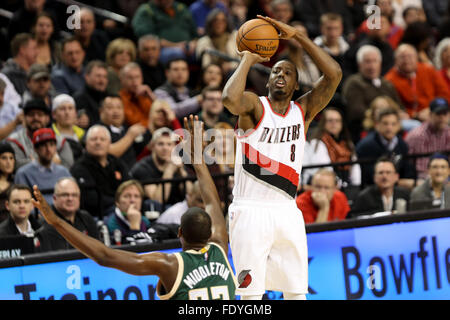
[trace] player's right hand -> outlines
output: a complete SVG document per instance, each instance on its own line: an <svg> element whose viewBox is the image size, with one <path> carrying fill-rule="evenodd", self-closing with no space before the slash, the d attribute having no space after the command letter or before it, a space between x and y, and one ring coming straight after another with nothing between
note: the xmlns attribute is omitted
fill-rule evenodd
<svg viewBox="0 0 450 320"><path fill-rule="evenodd" d="M258 54L245 50L246 51L241 51L237 50L237 54L242 58L240 59L248 59L251 63L252 65L257 63L261 63L270 61L270 57L263 57Z"/></svg>

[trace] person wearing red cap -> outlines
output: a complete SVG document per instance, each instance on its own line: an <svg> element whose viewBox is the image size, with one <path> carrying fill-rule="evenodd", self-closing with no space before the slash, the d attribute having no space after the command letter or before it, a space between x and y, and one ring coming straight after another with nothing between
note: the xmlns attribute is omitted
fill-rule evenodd
<svg viewBox="0 0 450 320"><path fill-rule="evenodd" d="M47 127L50 123L50 110L43 100L37 99L33 99L28 101L27 101L23 107L24 119L24 125L22 129L9 135L6 139L14 149L16 160L16 167L18 168L28 163L33 160L38 158L32 140L33 134L36 130ZM57 152L53 161L61 164L68 168L72 166L74 162L74 157L70 146L63 137L57 135L56 140Z"/></svg>
<svg viewBox="0 0 450 320"><path fill-rule="evenodd" d="M59 179L63 177L71 177L71 175L67 168L61 165L54 163L53 160L57 150L56 141L56 136L53 130L49 128L42 128L34 131L32 140L37 157L37 159L19 168L15 176L14 183L23 184L31 187L36 184L43 192L44 196L49 203L53 203L53 190L54 186Z"/></svg>

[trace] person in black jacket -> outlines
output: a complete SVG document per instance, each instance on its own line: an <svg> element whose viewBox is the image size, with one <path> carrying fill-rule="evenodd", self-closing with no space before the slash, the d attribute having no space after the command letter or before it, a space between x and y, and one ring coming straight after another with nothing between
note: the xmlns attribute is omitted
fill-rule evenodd
<svg viewBox="0 0 450 320"><path fill-rule="evenodd" d="M85 86L76 92L73 97L75 100L79 118L79 126L86 129L99 122L100 121L99 110L102 101L106 98L108 94L106 89L108 85L108 76L107 67L104 62L97 60L93 60L86 65L84 78L85 80Z"/></svg>
<svg viewBox="0 0 450 320"><path fill-rule="evenodd" d="M130 179L129 175L124 164L118 159L108 153L109 147L111 143L111 137L107 128L102 125L94 125L86 132L86 151L84 155L78 159L71 169L71 174L76 179L81 191L81 208L86 210L94 216L102 219L104 215L110 208L114 206L114 198L116 190L121 183Z"/></svg>
<svg viewBox="0 0 450 320"><path fill-rule="evenodd" d="M390 107L387 107L378 112L375 118L375 130L367 135L364 139L360 140L356 147L356 153L359 160L375 160L382 156L389 156L395 161L400 178L399 185L410 189L414 186L414 180L415 172L413 163L408 159L404 158L408 155L408 146L399 134L401 128L399 115L397 110ZM373 184L374 172L374 167L373 162L360 164L362 173L361 182L363 186L367 186Z"/></svg>
<svg viewBox="0 0 450 320"><path fill-rule="evenodd" d="M9 214L8 218L0 224L0 236L25 235L30 236L34 236L34 232L42 225L31 213L33 209L32 198L32 194L31 190L28 186L16 184L11 187L8 194L8 199L5 204Z"/></svg>
<svg viewBox="0 0 450 320"><path fill-rule="evenodd" d="M402 213L407 210L407 206L410 194L409 190L396 186L399 179L399 175L394 162L386 157L382 157L376 161L374 175L375 185L370 186L361 191L356 199L352 208L347 217L356 217L362 215L368 215L380 212L394 212Z"/></svg>
<svg viewBox="0 0 450 320"><path fill-rule="evenodd" d="M74 178L70 177L60 178L55 185L53 199L53 204L52 209L59 217L69 223L78 230L94 238L99 239L99 233L94 219L86 210L80 210L80 190ZM73 248L53 227L45 222L41 228L37 232L40 242L39 251L42 252L57 250L64 250Z"/></svg>

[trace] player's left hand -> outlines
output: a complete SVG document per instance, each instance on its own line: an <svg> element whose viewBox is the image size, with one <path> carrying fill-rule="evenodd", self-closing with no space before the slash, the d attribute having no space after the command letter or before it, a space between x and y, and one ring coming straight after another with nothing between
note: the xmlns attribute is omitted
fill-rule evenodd
<svg viewBox="0 0 450 320"><path fill-rule="evenodd" d="M257 17L266 21L273 25L280 33L279 36L280 39L284 39L287 40L293 38L298 32L299 31L295 28L280 21L271 18L266 16L257 15Z"/></svg>
<svg viewBox="0 0 450 320"><path fill-rule="evenodd" d="M36 199L36 200L32 199L32 202L35 208L37 208L42 214L44 218L48 224L53 225L58 221L58 218L51 208L50 206L42 195L39 189L35 184L33 187L33 193Z"/></svg>
<svg viewBox="0 0 450 320"><path fill-rule="evenodd" d="M184 150L189 152L190 159L192 164L200 164L203 160L204 141L203 140L204 127L204 123L198 120L198 116L189 115L189 122L186 116L183 120L185 129L189 131L190 140L190 144L186 143L188 147L186 149L186 144L183 148Z"/></svg>

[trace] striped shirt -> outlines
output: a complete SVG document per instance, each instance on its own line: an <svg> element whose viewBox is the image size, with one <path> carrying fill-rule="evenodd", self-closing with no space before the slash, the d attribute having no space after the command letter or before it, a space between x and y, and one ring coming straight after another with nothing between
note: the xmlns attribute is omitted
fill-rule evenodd
<svg viewBox="0 0 450 320"><path fill-rule="evenodd" d="M405 139L406 142L409 148L409 154L414 154L449 151L450 149L450 127L445 128L443 131L437 131L432 128L429 122L427 122L409 132ZM416 167L418 178L426 178L427 174L428 157L421 158L417 158Z"/></svg>

